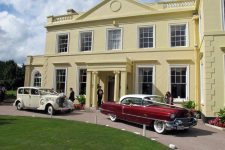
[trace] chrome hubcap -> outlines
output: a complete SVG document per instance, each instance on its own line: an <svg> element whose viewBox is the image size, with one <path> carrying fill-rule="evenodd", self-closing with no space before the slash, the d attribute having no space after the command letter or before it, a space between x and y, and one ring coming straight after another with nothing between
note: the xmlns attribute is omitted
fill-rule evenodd
<svg viewBox="0 0 225 150"><path fill-rule="evenodd" d="M162 122L157 122L157 128L160 130L162 130L163 126Z"/></svg>
<svg viewBox="0 0 225 150"><path fill-rule="evenodd" d="M112 115L111 113L110 118L113 122L116 118L116 115Z"/></svg>
<svg viewBox="0 0 225 150"><path fill-rule="evenodd" d="M48 113L51 114L52 114L52 107L48 107Z"/></svg>
<svg viewBox="0 0 225 150"><path fill-rule="evenodd" d="M20 109L21 109L21 103L18 103L17 108Z"/></svg>

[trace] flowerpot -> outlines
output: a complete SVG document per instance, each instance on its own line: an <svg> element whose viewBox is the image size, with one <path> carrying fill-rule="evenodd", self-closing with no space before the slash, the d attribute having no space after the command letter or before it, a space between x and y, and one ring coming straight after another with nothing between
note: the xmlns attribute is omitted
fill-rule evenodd
<svg viewBox="0 0 225 150"><path fill-rule="evenodd" d="M74 109L79 110L81 109L81 104L74 104Z"/></svg>
<svg viewBox="0 0 225 150"><path fill-rule="evenodd" d="M83 104L81 104L81 110L84 110L85 109L85 105Z"/></svg>
<svg viewBox="0 0 225 150"><path fill-rule="evenodd" d="M218 124L218 127L223 127L223 125L220 121Z"/></svg>
<svg viewBox="0 0 225 150"><path fill-rule="evenodd" d="M225 128L225 123L223 123L223 128Z"/></svg>

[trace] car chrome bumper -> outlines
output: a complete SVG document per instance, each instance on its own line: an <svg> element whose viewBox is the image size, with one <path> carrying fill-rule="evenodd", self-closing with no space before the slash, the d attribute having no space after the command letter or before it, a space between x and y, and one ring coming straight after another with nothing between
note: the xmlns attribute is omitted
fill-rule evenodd
<svg viewBox="0 0 225 150"><path fill-rule="evenodd" d="M167 122L165 123L166 127L166 130L182 130L187 129L196 125L197 125L197 119L192 117L193 118L178 118L173 121L169 122Z"/></svg>

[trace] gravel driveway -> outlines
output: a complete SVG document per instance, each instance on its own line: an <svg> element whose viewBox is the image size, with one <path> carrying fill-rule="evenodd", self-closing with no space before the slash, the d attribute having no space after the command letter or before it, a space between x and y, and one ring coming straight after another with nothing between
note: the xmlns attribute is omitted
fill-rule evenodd
<svg viewBox="0 0 225 150"><path fill-rule="evenodd" d="M146 131L146 136L149 138L154 139L166 145L172 144L176 145L177 149L182 150L225 150L225 132L214 129L206 126L200 121L199 121L197 126L187 131L171 131L165 135L161 135L149 130ZM108 117L102 114L98 111L75 111L68 114L58 114L52 118L58 118L70 120L75 120L90 123L96 123L97 119L97 124L106 125L111 127L116 128L123 130L142 134L142 126L140 126L121 121L119 122L111 122ZM26 116L39 117L43 117L50 118L50 116L45 114L41 112L24 110L26 111L19 111L14 107L10 105L6 105L0 104L0 115Z"/></svg>

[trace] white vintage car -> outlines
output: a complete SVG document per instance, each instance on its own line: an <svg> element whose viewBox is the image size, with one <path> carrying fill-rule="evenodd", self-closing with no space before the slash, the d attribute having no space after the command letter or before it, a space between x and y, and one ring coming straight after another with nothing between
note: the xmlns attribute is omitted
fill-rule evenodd
<svg viewBox="0 0 225 150"><path fill-rule="evenodd" d="M70 111L74 110L74 105L72 101L66 98L66 96L59 94L55 92L50 89L46 89L34 87L19 87L17 91L17 98L14 103L14 105L18 110L27 109L31 109L42 110L46 111L50 115L55 113L57 111Z"/></svg>

